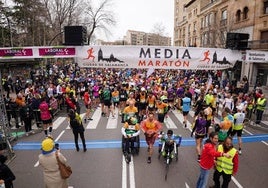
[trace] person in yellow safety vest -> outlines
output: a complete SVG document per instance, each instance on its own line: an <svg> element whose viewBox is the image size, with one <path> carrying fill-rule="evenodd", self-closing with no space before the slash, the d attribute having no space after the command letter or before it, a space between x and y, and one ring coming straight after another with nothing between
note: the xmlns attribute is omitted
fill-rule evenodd
<svg viewBox="0 0 268 188"><path fill-rule="evenodd" d="M233 147L232 139L231 137L227 137L224 141L224 143L219 145L217 151L220 152L227 153L232 157L228 158L223 156L221 157L217 157L216 160L216 165L215 170L213 176L214 186L211 187L216 188L228 188L228 186L232 176L236 175L236 174L238 170L239 159L238 158L238 154L237 150ZM223 179L222 185L220 185L220 178L222 175Z"/></svg>
<svg viewBox="0 0 268 188"><path fill-rule="evenodd" d="M264 94L262 94L260 98L257 99L256 108L256 122L254 123L259 124L260 124L261 120L262 120L262 116L266 106L266 99Z"/></svg>
<svg viewBox="0 0 268 188"><path fill-rule="evenodd" d="M244 127L245 113L243 111L243 107L241 106L237 106L237 113L234 114L234 126L233 124L231 135L232 137L236 135L237 133L238 142L239 150L238 148L238 152L241 156L242 152L241 150L242 142L242 137L241 139L243 129Z"/></svg>
<svg viewBox="0 0 268 188"><path fill-rule="evenodd" d="M246 117L250 120L252 116L253 110L254 112L255 104L255 99L251 93L247 98L246 100L247 102Z"/></svg>

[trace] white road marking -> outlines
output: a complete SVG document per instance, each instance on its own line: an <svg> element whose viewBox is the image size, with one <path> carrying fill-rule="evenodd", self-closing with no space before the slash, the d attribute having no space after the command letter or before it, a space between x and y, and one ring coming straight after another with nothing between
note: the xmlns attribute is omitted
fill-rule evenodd
<svg viewBox="0 0 268 188"><path fill-rule="evenodd" d="M178 112L176 109L174 112L173 110L173 112L175 116L181 123L182 124L183 124L183 114ZM191 131L192 131L191 125L193 124L187 120L187 129ZM185 127L184 126L184 125L181 126Z"/></svg>
<svg viewBox="0 0 268 188"><path fill-rule="evenodd" d="M186 181L185 184L186 188L190 188L188 184L187 183Z"/></svg>
<svg viewBox="0 0 268 188"><path fill-rule="evenodd" d="M101 117L101 108L97 108L94 113L92 117L93 120L89 121L86 127L86 129L96 129Z"/></svg>
<svg viewBox="0 0 268 188"><path fill-rule="evenodd" d="M168 129L177 129L177 127L170 117L168 116L164 118L164 123Z"/></svg>
<svg viewBox="0 0 268 188"><path fill-rule="evenodd" d="M130 188L135 188L135 178L134 165L133 156L131 156L131 162L129 164L129 174Z"/></svg>
<svg viewBox="0 0 268 188"><path fill-rule="evenodd" d="M122 155L122 188L127 188L127 174L126 163L124 155Z"/></svg>
<svg viewBox="0 0 268 188"><path fill-rule="evenodd" d="M238 188L243 188L243 186L232 176L231 178L234 183L235 183Z"/></svg>
<svg viewBox="0 0 268 188"><path fill-rule="evenodd" d="M65 130L63 130L55 140L54 138L54 140L56 143L63 134L64 134Z"/></svg>
<svg viewBox="0 0 268 188"><path fill-rule="evenodd" d="M111 112L110 114L110 118L109 116L106 128L109 129L116 129L117 128L118 118L118 108L115 108L114 110L114 114L115 114L113 118Z"/></svg>
<svg viewBox="0 0 268 188"><path fill-rule="evenodd" d="M53 129L57 129L66 119L66 117L58 117L53 123Z"/></svg>
<svg viewBox="0 0 268 188"><path fill-rule="evenodd" d="M38 167L39 165L39 161L37 161L34 165L34 167Z"/></svg>

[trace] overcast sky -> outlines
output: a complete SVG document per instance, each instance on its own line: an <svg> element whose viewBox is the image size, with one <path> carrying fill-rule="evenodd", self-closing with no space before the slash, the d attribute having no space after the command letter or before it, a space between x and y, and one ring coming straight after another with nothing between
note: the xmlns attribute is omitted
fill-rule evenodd
<svg viewBox="0 0 268 188"><path fill-rule="evenodd" d="M169 37L173 37L174 7L174 0L113 0L114 4L114 8L112 10L114 11L117 22L117 26L112 30L113 36L109 37L108 39L104 37L103 40L112 41L120 39L123 39L123 36L126 35L127 30L133 30L146 32L150 32L153 30L153 26L157 23L161 23L165 28L165 32Z"/></svg>

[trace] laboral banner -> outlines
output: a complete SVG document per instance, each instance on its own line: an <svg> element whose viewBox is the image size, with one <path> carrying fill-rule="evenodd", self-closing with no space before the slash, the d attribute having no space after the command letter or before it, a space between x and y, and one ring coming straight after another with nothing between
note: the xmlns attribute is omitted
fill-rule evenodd
<svg viewBox="0 0 268 188"><path fill-rule="evenodd" d="M18 59L37 58L57 58L74 57L76 56L75 47L62 46L52 47L47 47L41 46L43 47L24 47L4 48L0 48L0 60L3 59Z"/></svg>
<svg viewBox="0 0 268 188"><path fill-rule="evenodd" d="M262 51L253 51L249 50L251 51L246 51L246 61L249 62L255 62L264 63L268 63L268 52Z"/></svg>
<svg viewBox="0 0 268 188"><path fill-rule="evenodd" d="M241 55L238 51L234 51L226 49L208 48L165 47L145 46L76 46L77 62L80 67L110 68L127 68L150 69L150 68L157 69L191 69L196 70L200 69L207 70L212 70L225 69L233 67L236 61L241 59Z"/></svg>

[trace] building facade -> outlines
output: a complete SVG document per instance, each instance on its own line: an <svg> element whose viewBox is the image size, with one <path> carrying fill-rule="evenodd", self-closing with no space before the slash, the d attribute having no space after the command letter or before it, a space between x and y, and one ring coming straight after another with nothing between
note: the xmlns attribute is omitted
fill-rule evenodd
<svg viewBox="0 0 268 188"><path fill-rule="evenodd" d="M268 0L174 0L174 46L190 46L216 48L225 48L226 36L228 32L239 33L245 33L249 34L249 40L248 47L252 50L263 50L268 51ZM254 85L259 82L266 87L268 84L268 62L262 63L253 63L245 62L242 60L238 60L233 76L235 79L240 80L245 74L249 79L250 84Z"/></svg>
<svg viewBox="0 0 268 188"><path fill-rule="evenodd" d="M125 45L141 45L158 46L171 46L171 37L167 37L159 35L160 34L149 33L138 31L128 30L125 37L124 36Z"/></svg>

